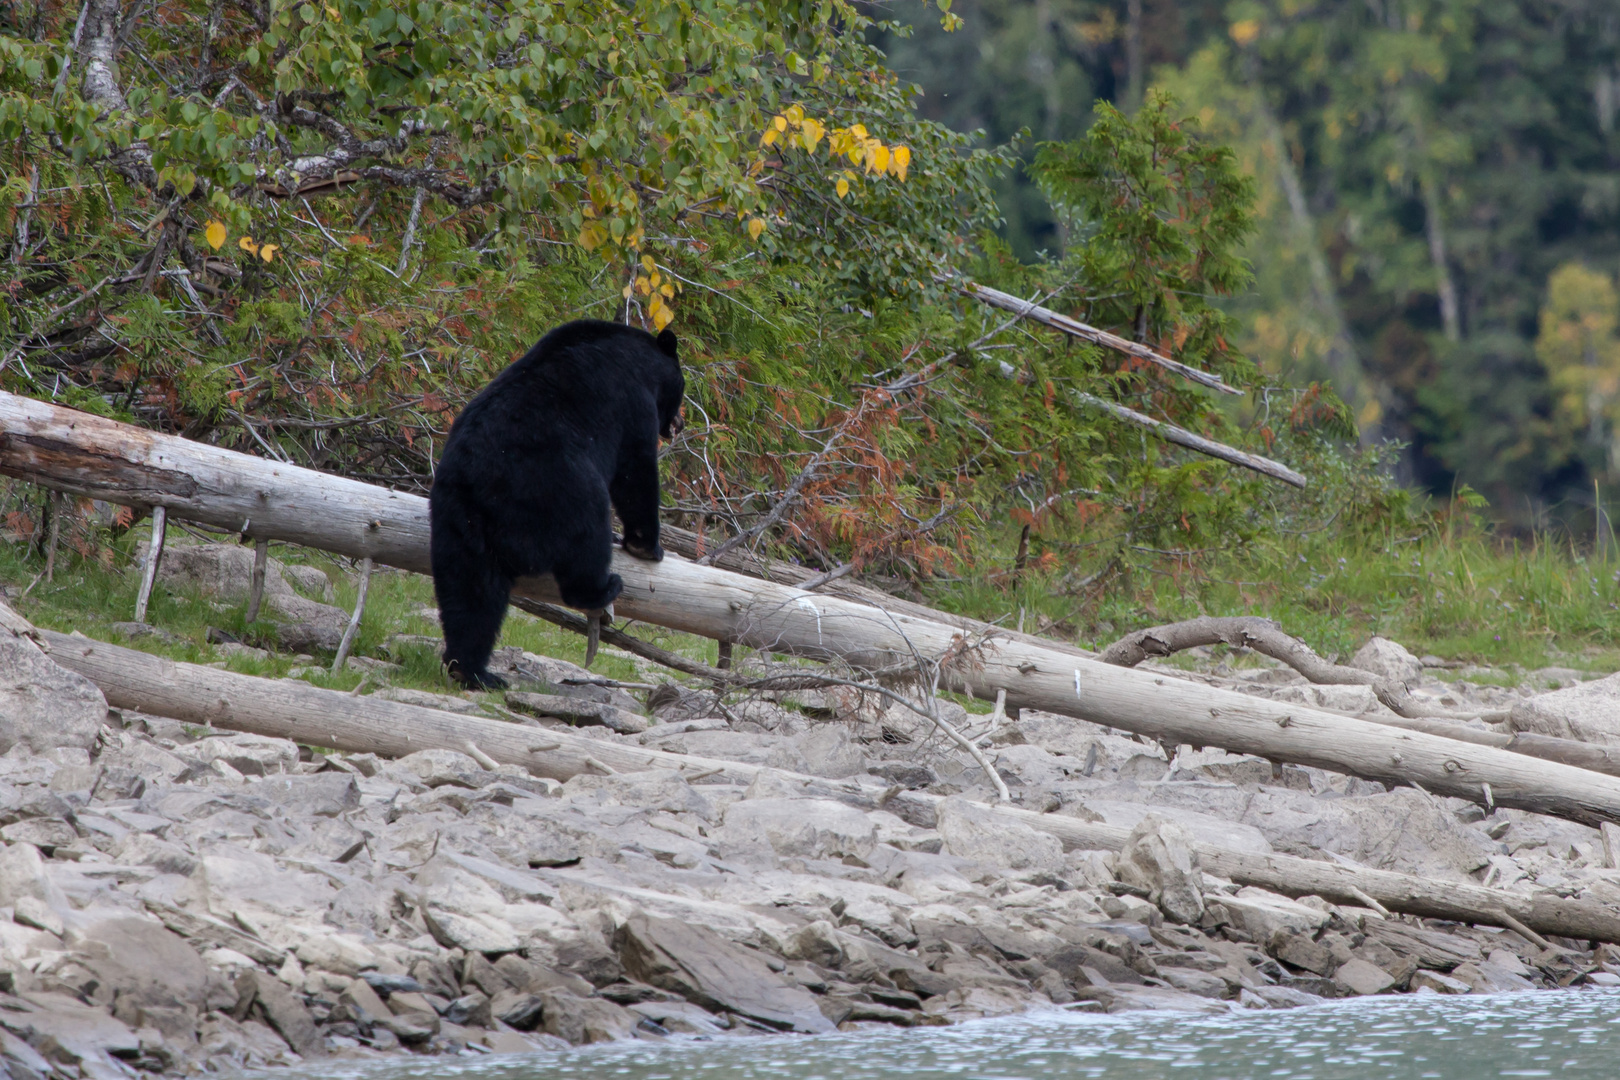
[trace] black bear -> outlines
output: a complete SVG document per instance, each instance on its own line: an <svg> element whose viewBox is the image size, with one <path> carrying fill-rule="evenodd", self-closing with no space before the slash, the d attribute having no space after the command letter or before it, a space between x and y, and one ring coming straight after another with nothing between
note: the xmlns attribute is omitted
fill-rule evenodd
<svg viewBox="0 0 1620 1080"><path fill-rule="evenodd" d="M471 688L503 688L506 682L486 670L517 577L552 573L565 603L589 611L607 608L623 588L620 576L610 573L612 538L610 503L624 525L624 550L640 558L660 561L658 446L680 430L685 384L672 331L659 334L605 321L578 320L552 330L468 404L453 424L430 491L431 565L445 643L444 660L452 677Z"/></svg>

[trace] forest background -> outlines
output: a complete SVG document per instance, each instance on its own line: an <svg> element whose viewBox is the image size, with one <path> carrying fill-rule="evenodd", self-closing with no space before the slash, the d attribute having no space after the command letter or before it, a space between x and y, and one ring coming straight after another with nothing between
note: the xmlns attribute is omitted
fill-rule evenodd
<svg viewBox="0 0 1620 1080"><path fill-rule="evenodd" d="M1542 662L1549 643L1606 657L1620 622L1620 576L1604 506L1620 473L1620 347L1614 279L1619 215L1620 20L1602 3L1348 3L823 2L446 0L0 0L0 386L252 452L422 492L457 408L549 326L587 315L678 330L689 371L689 427L666 453L668 515L718 547L746 544L828 570L851 564L866 578L950 606L1095 643L1140 625L1203 612L1271 613L1325 651L1346 653L1374 630L1449 654ZM137 517L11 485L1 497L0 575L32 579L54 525L89 587L40 589L35 618L127 592ZM1244 395L1215 395L1151 364L1019 321L962 293L967 279L1019 294L1218 375ZM1303 492L1159 441L1097 409L1100 398L1286 462L1311 477Z"/></svg>

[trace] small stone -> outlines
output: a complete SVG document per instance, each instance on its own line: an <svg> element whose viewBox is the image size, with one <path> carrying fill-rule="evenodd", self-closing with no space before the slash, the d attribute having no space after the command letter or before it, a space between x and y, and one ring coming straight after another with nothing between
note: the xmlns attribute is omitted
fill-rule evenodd
<svg viewBox="0 0 1620 1080"><path fill-rule="evenodd" d="M598 998L582 998L560 991L542 992L542 1027L545 1032L564 1039L574 1046L632 1038L640 1020L639 1016L614 1003Z"/></svg>
<svg viewBox="0 0 1620 1080"><path fill-rule="evenodd" d="M1442 994L1465 994L1470 992L1471 988L1468 983L1453 977L1425 969L1419 969L1410 976L1409 987L1414 992L1426 990Z"/></svg>
<svg viewBox="0 0 1620 1080"><path fill-rule="evenodd" d="M26 895L16 898L13 918L18 924L46 931L60 937L65 933L65 927L60 916L50 909L43 900L31 895Z"/></svg>
<svg viewBox="0 0 1620 1080"><path fill-rule="evenodd" d="M1451 978L1467 983L1473 993L1498 993L1531 990L1537 988L1531 981L1503 967L1489 961L1475 963L1463 963L1452 969Z"/></svg>
<svg viewBox="0 0 1620 1080"><path fill-rule="evenodd" d="M1346 991L1355 995L1370 995L1382 993L1393 988L1395 984L1394 978L1387 972L1377 966L1362 960L1354 958L1338 968L1333 977L1333 982Z"/></svg>
<svg viewBox="0 0 1620 1080"><path fill-rule="evenodd" d="M1421 677L1423 668L1421 660L1412 654L1401 644L1375 635L1350 659L1347 666L1372 673L1380 677L1403 683L1413 682Z"/></svg>
<svg viewBox="0 0 1620 1080"><path fill-rule="evenodd" d="M1305 935L1279 930L1268 943L1267 950L1272 956L1286 964L1324 977L1332 975L1339 964L1329 949Z"/></svg>

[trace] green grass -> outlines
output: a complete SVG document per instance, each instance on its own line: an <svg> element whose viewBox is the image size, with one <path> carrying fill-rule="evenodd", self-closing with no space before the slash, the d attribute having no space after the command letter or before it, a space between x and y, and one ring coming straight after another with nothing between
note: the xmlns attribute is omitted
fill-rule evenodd
<svg viewBox="0 0 1620 1080"><path fill-rule="evenodd" d="M1416 537L1386 535L1368 540L1321 535L1291 539L1289 543L1201 557L1190 566L1161 563L1111 577L1102 589L1077 592L1055 587L1069 568L1010 589L983 578L947 583L930 590L933 604L1015 626L1022 608L1027 630L1055 623L1043 632L1066 636L1087 647L1103 647L1134 629L1206 615L1267 615L1324 654L1347 658L1374 633L1397 640L1414 652L1499 668L1534 669L1554 665L1595 672L1620 670L1620 558L1595 558L1564 542L1501 540L1482 528L1447 528L1442 524Z"/></svg>
<svg viewBox="0 0 1620 1080"><path fill-rule="evenodd" d="M330 672L332 654L303 659L273 650L268 658L241 655L225 657L206 639L210 627L222 630L251 645L274 646L275 627L266 617L247 625L244 601L225 602L190 589L154 588L146 621L178 639L166 641L153 635L126 640L111 627L132 620L139 580L134 548L137 530L102 548L100 560L84 559L63 546L52 583L42 579L43 558L23 543L0 540L0 584L6 587L10 605L39 626L113 642L170 659L203 664L224 661L227 670L276 679L301 668L300 677L320 687L348 691L361 684L362 675L353 671ZM457 689L443 672L435 650L424 646L389 647L394 634L438 635L431 581L421 575L383 570L374 573L353 655L390 661L401 669L389 673L386 684L451 694ZM509 612L498 647L517 645L528 651L582 664L585 639L513 609ZM314 565L325 571L335 587L334 605L352 611L359 583L354 566L312 550L274 545L271 556L284 562ZM711 665L718 659L716 642L638 624L637 636ZM621 681L637 681L637 667L629 661L604 649L592 667L593 674Z"/></svg>
<svg viewBox="0 0 1620 1080"><path fill-rule="evenodd" d="M1568 543L1503 541L1481 528L1440 521L1416 536L1384 535L1361 540L1322 533L1185 562L1158 560L1079 589L1061 584L1070 568L1010 585L1007 574L938 582L928 590L930 603L1013 627L1022 609L1026 629L1098 648L1137 628L1206 615L1267 615L1326 655L1347 658L1374 632L1395 639L1419 655L1432 654L1495 669L1466 675L1470 682L1515 683L1520 672L1556 665L1595 673L1620 670L1620 558L1593 558ZM39 625L119 642L110 626L132 618L138 575L133 548L142 528L101 544L96 558L88 560L63 544L54 582L36 581L44 562L38 552L0 532L0 578L15 608ZM438 635L427 577L381 570L374 576L355 654L398 663L389 684L439 692L455 690L429 648L406 648L396 656L387 643L393 634ZM205 637L213 626L251 643L273 644L274 628L266 619L246 626L244 605L159 587L152 598L147 621L179 637L176 643L145 637L124 644L179 660L208 664L221 658ZM498 644L582 663L584 639L512 609ZM268 658L232 657L230 670L277 678L302 665L310 682L335 689L352 690L362 679L353 671L329 672L330 654L305 662L275 652ZM275 558L322 567L335 585L335 605L352 610L357 585L353 567L319 552L277 545ZM718 659L715 642L639 623L632 632L667 649L712 664ZM593 671L610 679L637 681L636 666L605 651ZM1255 662L1248 656L1231 656L1234 665Z"/></svg>

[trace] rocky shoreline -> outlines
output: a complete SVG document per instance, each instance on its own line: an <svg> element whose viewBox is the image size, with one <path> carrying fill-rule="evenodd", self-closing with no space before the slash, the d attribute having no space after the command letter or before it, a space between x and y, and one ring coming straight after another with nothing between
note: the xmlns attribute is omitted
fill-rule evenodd
<svg viewBox="0 0 1620 1080"><path fill-rule="evenodd" d="M91 746L58 745L72 725L50 708L96 712L99 693L13 637L0 662L0 703L14 702L0 773L0 1061L14 1077L114 1077L141 1071L180 1074L398 1054L519 1053L615 1039L933 1025L1054 1006L1095 1011L1277 1009L1355 995L1408 992L1462 993L1620 985L1620 955L1613 946L1425 920L1234 885L1199 868L1191 843L1306 856L1526 892L1548 891L1620 905L1616 835L1553 819L1211 750L1159 745L1061 716L954 717L976 737L1021 806L1131 829L1124 851L1063 850L1056 838L981 809L994 793L974 764L906 712L807 692L723 705L644 666L645 694L589 684L582 668L513 649L500 654L506 675L532 691L507 700L538 715L507 720L677 753L947 795L930 827L805 792L766 774L748 787L667 769L577 776L563 784L443 748L392 759L336 753L124 711L107 711ZM1377 643L1356 662L1394 666L1417 693L1455 708L1507 709L1591 738L1593 710L1612 709L1615 677L1543 695L1439 680L1393 643ZM1213 659L1183 677L1353 713L1379 708L1367 687L1314 687L1279 666L1228 669ZM488 701L389 687L386 661L357 658L375 676L364 689L418 705L490 716ZM1542 672L1527 683L1576 682L1576 673Z"/></svg>

